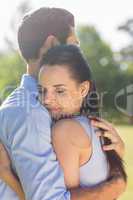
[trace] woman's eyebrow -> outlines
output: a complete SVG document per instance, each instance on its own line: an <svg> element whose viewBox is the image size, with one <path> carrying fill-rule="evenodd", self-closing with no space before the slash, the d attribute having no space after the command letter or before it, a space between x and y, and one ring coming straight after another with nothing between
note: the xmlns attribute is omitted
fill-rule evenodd
<svg viewBox="0 0 133 200"><path fill-rule="evenodd" d="M57 84L52 86L57 87L65 86L65 84Z"/></svg>

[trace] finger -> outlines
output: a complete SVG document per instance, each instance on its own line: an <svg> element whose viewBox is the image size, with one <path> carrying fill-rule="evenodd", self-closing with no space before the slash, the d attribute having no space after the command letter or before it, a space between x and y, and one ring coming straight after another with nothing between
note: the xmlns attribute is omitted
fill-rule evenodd
<svg viewBox="0 0 133 200"><path fill-rule="evenodd" d="M3 144L1 142L0 144L0 151L3 151L5 149Z"/></svg>
<svg viewBox="0 0 133 200"><path fill-rule="evenodd" d="M105 120L106 119L99 118L99 121L105 124L109 129L112 133L119 136L119 135L116 129L113 124Z"/></svg>
<svg viewBox="0 0 133 200"><path fill-rule="evenodd" d="M109 130L111 131L109 126L102 122L91 120L91 125L95 127L100 128L106 130L110 131Z"/></svg>
<svg viewBox="0 0 133 200"><path fill-rule="evenodd" d="M110 133L111 132L105 131L104 133L99 131L96 131L97 138L98 137L104 137L109 139L111 143L118 143L119 142L118 138Z"/></svg>
<svg viewBox="0 0 133 200"><path fill-rule="evenodd" d="M96 130L95 132L98 137L100 137L104 134L100 131Z"/></svg>
<svg viewBox="0 0 133 200"><path fill-rule="evenodd" d="M100 131L100 129L96 129L98 130L94 130L96 131L96 135L99 137L102 136L107 138L110 139L111 143L116 143L116 142L120 144L121 142L122 144L122 141L116 130L114 130L104 131L106 130Z"/></svg>
<svg viewBox="0 0 133 200"><path fill-rule="evenodd" d="M99 137L104 136L104 132L106 131L100 131L102 130L98 129L96 131L95 129L95 134Z"/></svg>
<svg viewBox="0 0 133 200"><path fill-rule="evenodd" d="M105 131L102 136L111 140L112 143L114 143L118 142L118 138L112 134L108 131Z"/></svg>
<svg viewBox="0 0 133 200"><path fill-rule="evenodd" d="M117 146L118 145L114 143L109 145L104 145L103 148L104 151L116 150Z"/></svg>
<svg viewBox="0 0 133 200"><path fill-rule="evenodd" d="M109 122L104 119L99 117L89 116L89 119L92 120L97 121L101 121L101 122L109 124Z"/></svg>
<svg viewBox="0 0 133 200"><path fill-rule="evenodd" d="M115 136L114 137L111 133L110 135L110 132L105 131L104 133L100 131L96 131L97 138L98 137L102 137L103 138L104 137L109 139L111 143L114 143L118 141Z"/></svg>
<svg viewBox="0 0 133 200"><path fill-rule="evenodd" d="M94 121L98 121L103 123L107 126L111 128L109 129L114 129L114 126L109 122L102 118L96 117L90 117L91 122L93 120Z"/></svg>

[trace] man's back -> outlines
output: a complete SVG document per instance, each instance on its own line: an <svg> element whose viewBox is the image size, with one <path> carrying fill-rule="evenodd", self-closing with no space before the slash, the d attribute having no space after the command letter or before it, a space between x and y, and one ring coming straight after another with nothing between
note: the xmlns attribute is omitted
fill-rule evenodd
<svg viewBox="0 0 133 200"><path fill-rule="evenodd" d="M51 143L51 137L50 133L51 119L46 109L38 102L37 98L37 83L35 79L28 75L24 75L20 87L15 90L7 99L2 106L0 110L0 138L2 142L5 146L10 156L12 163L13 168L19 177L25 192L27 200L51 200L56 199L61 200L70 198L70 194L66 190L64 183L64 178L61 170L56 159L55 153L53 151ZM0 185L0 195L5 192ZM7 200L5 197L1 200Z"/></svg>

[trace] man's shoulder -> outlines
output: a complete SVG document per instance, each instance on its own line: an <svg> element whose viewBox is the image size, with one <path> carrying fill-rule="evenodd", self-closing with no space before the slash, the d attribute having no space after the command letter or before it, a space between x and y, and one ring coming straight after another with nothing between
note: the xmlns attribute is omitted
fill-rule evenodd
<svg viewBox="0 0 133 200"><path fill-rule="evenodd" d="M23 88L19 88L19 87L17 88L5 99L0 107L0 112L2 113L9 112L9 113L13 111L17 111L22 110L22 105L21 107L20 101L22 93L23 93L25 92L21 89Z"/></svg>
<svg viewBox="0 0 133 200"><path fill-rule="evenodd" d="M35 119L36 118L44 120L46 119L46 117L50 119L50 116L46 108L42 106L38 100L34 97L30 96L30 94L23 88L16 88L6 99L0 107L0 115L7 119L13 120L15 118L19 119L20 118L26 118L27 116L32 117L33 115Z"/></svg>
<svg viewBox="0 0 133 200"><path fill-rule="evenodd" d="M40 103L35 96L22 87L18 87L9 95L3 103L0 108L0 113L1 119L6 119L6 123L7 121L20 120L24 120L24 121L28 118L38 121L42 121L43 122L48 120L49 122L50 120L50 116L48 112Z"/></svg>
<svg viewBox="0 0 133 200"><path fill-rule="evenodd" d="M25 111L25 109L33 108L37 106L35 105L38 104L38 101L34 94L35 93L32 93L27 90L23 87L17 87L3 102L0 108L1 111Z"/></svg>
<svg viewBox="0 0 133 200"><path fill-rule="evenodd" d="M11 105L17 101L15 100L19 100L21 95L25 94L24 93L24 89L20 87L18 87L12 91L11 94L9 94L3 102L1 106L1 107L5 107L7 104L8 106Z"/></svg>

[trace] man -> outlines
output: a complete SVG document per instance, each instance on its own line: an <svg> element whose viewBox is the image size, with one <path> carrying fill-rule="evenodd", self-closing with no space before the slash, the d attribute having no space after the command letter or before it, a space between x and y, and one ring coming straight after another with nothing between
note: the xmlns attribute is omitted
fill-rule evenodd
<svg viewBox="0 0 133 200"><path fill-rule="evenodd" d="M18 40L20 51L27 64L27 73L22 78L20 86L9 96L3 104L0 110L0 139L5 146L12 162L12 167L17 175L23 187L27 200L86 200L90 200L95 198L104 200L105 199L112 200L117 197L123 190L125 186L123 179L120 177L115 177L111 181L101 185L93 189L83 188L77 188L67 191L65 185L62 171L56 159L51 143L51 137L50 133L51 119L47 110L38 102L37 98L38 94L37 81L41 58L46 51L53 46L61 44L78 44L78 41L74 31L74 20L73 15L64 9L52 8L41 8L25 16L18 30ZM96 122L97 126L104 127L110 135L111 140L119 143L114 147L120 155L121 155L123 143L112 127L106 122ZM0 190L0 195L3 200L15 200L19 198L1 181ZM109 192L113 195L110 197L107 196ZM114 193L113 188L117 189Z"/></svg>

